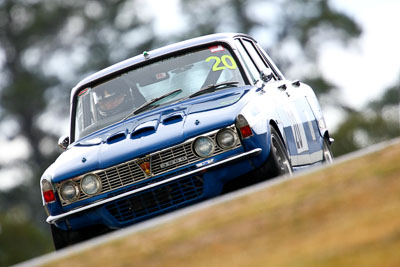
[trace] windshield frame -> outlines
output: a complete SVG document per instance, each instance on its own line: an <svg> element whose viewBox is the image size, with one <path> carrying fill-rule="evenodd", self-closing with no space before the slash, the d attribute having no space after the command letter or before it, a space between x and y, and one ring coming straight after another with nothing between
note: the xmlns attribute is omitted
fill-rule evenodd
<svg viewBox="0 0 400 267"><path fill-rule="evenodd" d="M241 59L238 55L238 51L234 45L233 40L220 40L191 46L148 58L141 55L135 57L144 57L141 61L132 63L131 65L115 70L98 77L95 79L86 83L80 84L74 88L71 97L70 120L70 144L91 135L101 130L121 122L114 122L83 137L76 138L75 134L76 122L76 114L78 102L78 97L80 93L88 88L92 88L107 82L135 69L150 65L156 62L179 56L218 45L224 46L229 52L235 61L242 78L245 85L252 85L249 78L243 67ZM141 114L141 113L128 118L129 120ZM148 53L152 56L152 50Z"/></svg>

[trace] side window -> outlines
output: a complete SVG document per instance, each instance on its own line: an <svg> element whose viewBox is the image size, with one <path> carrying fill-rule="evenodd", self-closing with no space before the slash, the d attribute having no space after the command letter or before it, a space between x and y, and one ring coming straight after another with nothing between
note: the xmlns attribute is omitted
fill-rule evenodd
<svg viewBox="0 0 400 267"><path fill-rule="evenodd" d="M269 68L262 59L256 50L252 43L246 40L243 40L243 43L245 47L251 56L252 58L255 62L259 69L259 70L263 70L264 69Z"/></svg>
<svg viewBox="0 0 400 267"><path fill-rule="evenodd" d="M240 55L245 64L246 68L248 72L251 76L251 80L253 81L254 84L258 79L259 81L260 73L253 62L241 43L237 38L235 41L235 43Z"/></svg>

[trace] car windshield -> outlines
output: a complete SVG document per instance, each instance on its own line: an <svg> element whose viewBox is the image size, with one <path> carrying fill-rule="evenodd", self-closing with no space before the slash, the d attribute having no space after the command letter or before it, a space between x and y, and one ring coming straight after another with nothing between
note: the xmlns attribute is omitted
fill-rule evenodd
<svg viewBox="0 0 400 267"><path fill-rule="evenodd" d="M221 45L217 45L172 57L137 68L96 86L83 89L78 93L75 115L75 141L95 131L122 120L128 117L152 108L185 99L207 86L227 82L233 82L231 87L244 85L244 81L238 67L237 63L227 48Z"/></svg>

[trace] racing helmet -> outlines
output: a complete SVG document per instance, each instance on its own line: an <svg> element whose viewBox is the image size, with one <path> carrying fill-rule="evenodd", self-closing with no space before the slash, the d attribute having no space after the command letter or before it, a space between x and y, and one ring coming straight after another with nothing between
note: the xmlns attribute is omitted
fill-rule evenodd
<svg viewBox="0 0 400 267"><path fill-rule="evenodd" d="M130 95L129 89L121 87L112 87L100 86L95 90L96 98L95 102L98 110L101 116L105 117L117 114L130 108L128 103L131 98L129 97Z"/></svg>

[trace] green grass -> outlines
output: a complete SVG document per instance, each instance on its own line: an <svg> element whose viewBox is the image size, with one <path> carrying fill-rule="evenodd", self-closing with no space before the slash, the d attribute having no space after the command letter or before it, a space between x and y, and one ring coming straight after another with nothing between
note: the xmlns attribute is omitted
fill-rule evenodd
<svg viewBox="0 0 400 267"><path fill-rule="evenodd" d="M282 183L247 196L217 205L180 218L176 220L99 246L50 263L49 266L209 266L400 266L400 145L397 144L383 151L379 151L355 160L344 162L296 179L288 180Z"/></svg>

